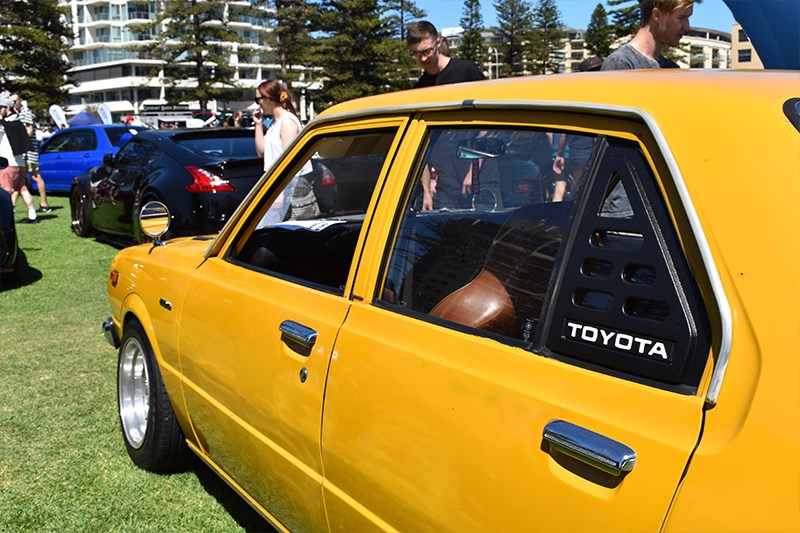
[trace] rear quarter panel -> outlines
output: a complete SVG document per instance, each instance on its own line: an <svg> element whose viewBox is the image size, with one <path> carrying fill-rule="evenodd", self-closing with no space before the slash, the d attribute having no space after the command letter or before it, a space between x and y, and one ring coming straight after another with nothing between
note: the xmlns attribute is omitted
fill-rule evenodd
<svg viewBox="0 0 800 533"><path fill-rule="evenodd" d="M800 231L797 202L800 197L800 134L780 111L784 98L766 94L770 88L741 85L722 95L713 109L696 109L693 135L678 134L686 125L663 116L662 121L672 134L668 139L701 220L731 308L733 337L730 360L717 405L707 412L704 432L666 525L667 531L800 531L800 326L800 276L800 253L797 242ZM750 105L740 107L732 98L757 89L763 97L746 98Z"/></svg>

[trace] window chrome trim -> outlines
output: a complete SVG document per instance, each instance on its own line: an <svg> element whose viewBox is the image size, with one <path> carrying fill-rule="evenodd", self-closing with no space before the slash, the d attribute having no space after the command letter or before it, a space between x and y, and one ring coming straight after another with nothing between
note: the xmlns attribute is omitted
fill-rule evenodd
<svg viewBox="0 0 800 533"><path fill-rule="evenodd" d="M732 314L712 253L687 187L667 141L655 120L650 114L639 108L613 105L540 100L461 100L445 102L431 102L390 107L377 109L373 108L323 116L313 122L320 123L360 117L391 114L427 113L441 111L465 109L479 109L583 112L638 119L646 124L663 156L682 204L697 245L718 309L720 325L720 339L718 356L712 374L705 400L709 407L716 405L728 365L732 343Z"/></svg>

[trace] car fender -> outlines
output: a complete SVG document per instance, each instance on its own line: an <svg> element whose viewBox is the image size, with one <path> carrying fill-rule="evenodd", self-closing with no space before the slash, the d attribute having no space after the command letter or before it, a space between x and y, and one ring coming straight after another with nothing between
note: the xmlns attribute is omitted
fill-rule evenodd
<svg viewBox="0 0 800 533"><path fill-rule="evenodd" d="M126 297L122 305L120 316L123 317L121 327L122 331L131 320L138 320L142 326L155 356L169 398L182 430L190 442L195 442L190 419L185 407L179 365L170 363L164 356L157 340L152 318L142 297L135 292Z"/></svg>

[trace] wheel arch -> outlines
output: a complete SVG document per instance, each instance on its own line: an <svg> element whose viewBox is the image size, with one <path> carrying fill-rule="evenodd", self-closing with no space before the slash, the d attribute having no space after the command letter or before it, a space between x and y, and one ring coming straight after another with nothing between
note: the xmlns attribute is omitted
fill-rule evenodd
<svg viewBox="0 0 800 533"><path fill-rule="evenodd" d="M124 332L127 325L133 321L139 322L154 355L171 404L182 430L188 441L196 445L197 441L184 400L182 380L179 367L169 364L164 358L157 340L152 320L143 299L137 294L130 294L123 303L121 315L121 330Z"/></svg>

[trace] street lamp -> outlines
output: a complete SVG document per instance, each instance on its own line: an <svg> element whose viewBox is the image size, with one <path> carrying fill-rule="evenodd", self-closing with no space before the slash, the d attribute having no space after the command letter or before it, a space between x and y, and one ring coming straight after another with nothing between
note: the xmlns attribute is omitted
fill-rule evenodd
<svg viewBox="0 0 800 533"><path fill-rule="evenodd" d="M489 47L488 50L489 52L494 54L495 62L494 60L495 72L495 79L499 79L499 54L497 49L493 47ZM491 65L490 63L489 75L490 73L490 79L491 77Z"/></svg>

